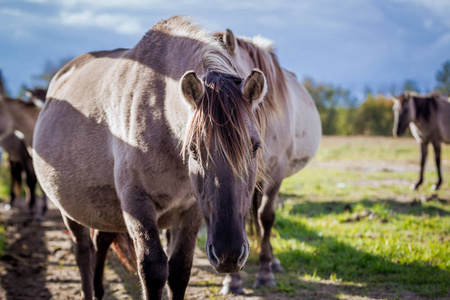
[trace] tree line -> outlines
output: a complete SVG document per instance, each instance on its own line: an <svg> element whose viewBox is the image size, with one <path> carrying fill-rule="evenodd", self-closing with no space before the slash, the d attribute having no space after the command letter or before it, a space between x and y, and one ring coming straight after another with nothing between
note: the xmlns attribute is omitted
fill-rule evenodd
<svg viewBox="0 0 450 300"><path fill-rule="evenodd" d="M309 91L317 106L322 122L322 130L324 135L363 135L386 136L392 135L393 119L394 118L392 108L393 104L392 97L406 91L412 91L421 93L417 83L412 80L406 80L402 87L396 90L394 88L388 95L379 93L375 94L370 89L366 89L365 98L362 102L352 96L350 90L328 84L318 83L310 78L305 78L303 82L305 88ZM444 63L442 67L436 74L435 78L437 83L434 90L450 98L450 60Z"/></svg>
<svg viewBox="0 0 450 300"><path fill-rule="evenodd" d="M392 96L407 91L421 92L416 82L412 80L406 80L400 89L392 89L389 95L379 93L375 94L367 87L364 101L360 101L352 95L350 90L328 84L318 83L308 77L303 80L303 84L309 92L316 103L322 122L323 135L363 135L388 136L392 134L393 121L392 100ZM47 62L42 73L33 77L39 83L33 88L42 88L46 89L54 74L66 63L72 58L66 58L57 63ZM450 98L450 60L447 60L437 72L435 78L437 83L434 90ZM25 91L27 87L24 84L19 91L19 97L25 97ZM3 84L4 80L0 80L0 90L7 94L7 90ZM3 79L2 75L0 70L0 79Z"/></svg>

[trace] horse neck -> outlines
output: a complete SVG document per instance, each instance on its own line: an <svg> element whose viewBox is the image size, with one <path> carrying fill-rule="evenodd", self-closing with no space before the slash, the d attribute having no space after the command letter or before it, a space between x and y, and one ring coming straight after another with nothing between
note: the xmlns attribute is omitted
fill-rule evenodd
<svg viewBox="0 0 450 300"><path fill-rule="evenodd" d="M13 120L14 124L14 129L18 130L24 134L24 139L27 145L31 148L33 139L33 133L34 129L40 109L38 107L30 106L26 106L18 101L20 100L11 100L6 102L8 105L8 109Z"/></svg>

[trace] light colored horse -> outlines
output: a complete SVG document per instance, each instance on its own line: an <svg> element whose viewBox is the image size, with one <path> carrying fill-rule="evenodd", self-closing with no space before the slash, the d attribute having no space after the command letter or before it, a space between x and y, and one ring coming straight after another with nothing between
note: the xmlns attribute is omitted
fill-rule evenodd
<svg viewBox="0 0 450 300"><path fill-rule="evenodd" d="M275 217L275 207L280 187L283 179L296 173L304 167L314 156L318 148L321 138L321 122L315 103L307 91L298 81L294 74L281 68L275 55L274 55L272 42L262 37L256 37L252 39L240 37L236 38L231 31L227 30L224 34L215 34L221 40L233 59L238 69L238 74L245 74L254 68L259 68L266 76L269 88L265 104L274 105L273 109L277 110L280 117L269 119L268 131L264 137L265 146L263 156L267 166L265 181L261 183L262 192L255 190L254 205L255 218L259 225L261 238L260 266L255 287L275 285L273 272L282 270L278 259L273 256L270 240L271 232ZM224 281L224 288L220 291L224 294L229 292L242 293L242 281L239 274L230 274Z"/></svg>
<svg viewBox="0 0 450 300"><path fill-rule="evenodd" d="M426 159L428 152L428 144L431 143L434 149L438 180L435 185L432 186L432 190L438 190L442 182L441 167L441 143L450 143L450 104L449 100L439 94L435 93L427 95L421 95L406 92L394 98L394 121L393 134L395 137L403 135L409 125L411 132L416 140L420 145L421 153L419 177L418 181L410 187L417 190L423 182L423 176Z"/></svg>
<svg viewBox="0 0 450 300"><path fill-rule="evenodd" d="M160 299L167 280L173 299L182 299L189 280L197 234L202 222L202 213L206 222L208 233L206 252L212 266L219 272L237 272L243 267L248 255L249 247L245 231L245 222L258 174L260 146L266 117L273 113L269 106L261 105L267 89L265 76L258 70L251 70L245 80L238 75L228 53L212 35L182 17L173 17L154 26L134 48L89 53L76 58L61 69L50 84L45 105L36 126L33 157L38 178L48 196L61 211L66 225L72 235L85 298L102 297L101 272L92 273L93 256L96 251L96 265L102 265L114 232L128 232L133 240L144 298ZM159 229L172 228L172 241L167 258L159 238ZM88 227L99 230L91 243Z"/></svg>

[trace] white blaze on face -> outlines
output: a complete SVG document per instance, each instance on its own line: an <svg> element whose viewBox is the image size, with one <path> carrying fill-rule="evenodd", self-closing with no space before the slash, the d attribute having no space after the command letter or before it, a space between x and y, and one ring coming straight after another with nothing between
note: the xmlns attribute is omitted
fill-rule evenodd
<svg viewBox="0 0 450 300"><path fill-rule="evenodd" d="M400 109L400 101L398 99L394 98L392 99L394 102L393 108L394 118L394 128L393 132L394 136L396 136L396 132L398 128L399 111Z"/></svg>

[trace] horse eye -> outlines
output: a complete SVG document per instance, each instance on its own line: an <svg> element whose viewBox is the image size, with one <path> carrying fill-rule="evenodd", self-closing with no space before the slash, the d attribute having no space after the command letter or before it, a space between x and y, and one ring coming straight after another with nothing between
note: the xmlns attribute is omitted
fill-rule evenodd
<svg viewBox="0 0 450 300"><path fill-rule="evenodd" d="M253 157L256 157L257 152L260 147L260 144L258 143L254 145L253 146L253 151L252 153Z"/></svg>
<svg viewBox="0 0 450 300"><path fill-rule="evenodd" d="M191 145L190 148L191 155L193 159L197 160L198 158L198 153L195 145Z"/></svg>

